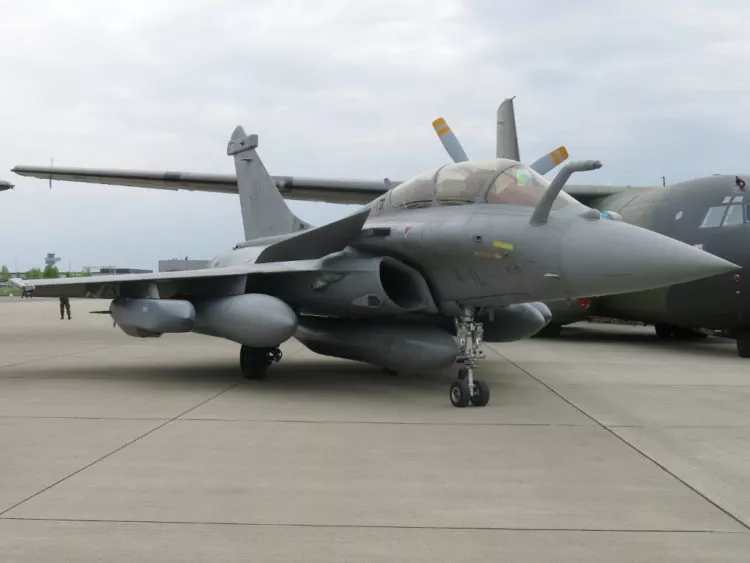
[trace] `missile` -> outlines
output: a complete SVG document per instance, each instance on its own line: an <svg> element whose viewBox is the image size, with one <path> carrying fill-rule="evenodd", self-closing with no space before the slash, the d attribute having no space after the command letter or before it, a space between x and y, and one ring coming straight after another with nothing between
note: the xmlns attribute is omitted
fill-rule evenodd
<svg viewBox="0 0 750 563"><path fill-rule="evenodd" d="M312 351L318 354L359 361L398 371L405 371L415 373L433 373L448 367L454 363L459 352L456 340L450 333L437 327L429 325L386 322L372 322L364 323L352 320L317 317L301 317L295 338Z"/></svg>

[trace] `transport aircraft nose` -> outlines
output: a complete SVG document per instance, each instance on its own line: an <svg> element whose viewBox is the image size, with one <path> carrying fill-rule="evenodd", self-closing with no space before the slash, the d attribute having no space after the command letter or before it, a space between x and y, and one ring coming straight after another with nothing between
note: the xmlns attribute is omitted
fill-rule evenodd
<svg viewBox="0 0 750 563"><path fill-rule="evenodd" d="M600 220L592 222L575 223L563 237L561 270L575 297L625 293L687 282L740 269L737 265L697 248L660 234L621 222Z"/></svg>

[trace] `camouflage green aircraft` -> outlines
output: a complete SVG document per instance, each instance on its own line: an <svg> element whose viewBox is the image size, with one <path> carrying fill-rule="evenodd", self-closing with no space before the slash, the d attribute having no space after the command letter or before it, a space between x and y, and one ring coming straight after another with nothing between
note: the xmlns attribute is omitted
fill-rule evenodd
<svg viewBox="0 0 750 563"><path fill-rule="evenodd" d="M248 135L238 126L228 143L227 154L234 158L236 177L162 172L16 167L16 174L44 178L140 186L238 193L246 239L214 259L208 269L148 274L111 275L14 283L44 297L95 297L112 299L108 312L121 330L134 337L156 337L166 333L196 332L240 343L240 368L247 378L262 378L270 364L281 359L280 344L293 337L316 353L370 363L389 370L431 373L459 364L458 375L448 391L455 407L487 405L491 393L487 382L474 377L483 341L504 342L525 338L540 331L552 317L544 301L629 292L694 280L738 269L734 264L660 234L604 217L599 211L585 206L562 190L572 173L600 168L598 160L567 163L550 183L542 175L562 160L559 151L528 166L509 158L462 161L434 168L402 183L270 177L257 153L258 135ZM346 202L370 200L353 214L316 228L292 214L282 195L305 199Z"/></svg>

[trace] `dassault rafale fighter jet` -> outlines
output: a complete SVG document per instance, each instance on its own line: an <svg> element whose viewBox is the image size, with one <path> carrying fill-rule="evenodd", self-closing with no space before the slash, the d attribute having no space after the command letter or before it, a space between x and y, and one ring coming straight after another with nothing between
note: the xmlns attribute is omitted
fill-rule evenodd
<svg viewBox="0 0 750 563"><path fill-rule="evenodd" d="M247 378L262 378L270 365L281 358L280 344L293 337L316 353L370 363L388 370L426 373L459 363L458 378L450 387L450 400L455 407L487 405L491 392L486 382L474 377L483 340L494 342L519 340L540 331L550 319L549 309L540 301L618 293L689 281L738 268L734 264L667 237L603 217L600 212L580 204L561 190L572 173L601 167L598 161L573 162L564 166L550 183L535 169L510 159L467 160L425 172L391 189L386 179L378 197L345 218L314 228L290 212L273 178L269 176L257 153L258 137L237 128L229 141L227 154L234 157L236 176L234 188L239 194L246 240L213 260L209 269L189 271L33 281L34 295L112 298L109 311L116 325L130 336L145 337L192 331L241 343L240 368ZM307 183L308 189L360 195L372 186L322 180ZM161 173L161 180L173 179L183 186L215 192L216 184L204 175L192 186L189 175ZM158 175L134 172L124 183L149 186ZM113 184L123 182L123 173L103 171ZM537 167L544 172L556 164L542 158Z"/></svg>

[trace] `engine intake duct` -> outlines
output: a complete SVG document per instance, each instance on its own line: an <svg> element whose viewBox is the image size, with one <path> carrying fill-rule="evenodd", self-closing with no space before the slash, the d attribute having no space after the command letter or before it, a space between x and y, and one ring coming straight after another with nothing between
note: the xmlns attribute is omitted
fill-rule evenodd
<svg viewBox="0 0 750 563"><path fill-rule="evenodd" d="M405 371L415 373L432 373L450 366L454 363L459 351L455 338L448 332L433 325L387 321L375 321L364 324L356 320L313 317L300 317L299 325L295 336L301 343L314 352L323 355L363 362L398 371Z"/></svg>
<svg viewBox="0 0 750 563"><path fill-rule="evenodd" d="M348 256L339 258L326 265L321 271L292 277L278 278L262 289L277 296L303 312L309 314L341 316L367 316L388 315L419 312L438 312L426 283L419 272L397 260L389 257L364 258Z"/></svg>

